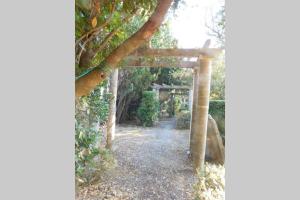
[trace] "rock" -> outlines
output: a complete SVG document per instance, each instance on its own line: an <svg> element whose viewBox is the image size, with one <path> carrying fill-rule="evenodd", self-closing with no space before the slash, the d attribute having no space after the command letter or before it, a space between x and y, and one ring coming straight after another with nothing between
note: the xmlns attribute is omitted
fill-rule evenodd
<svg viewBox="0 0 300 200"><path fill-rule="evenodd" d="M224 164L225 160L225 152L224 147L221 136L218 129L217 124L213 118L209 115L208 119L207 136L206 153L205 157L206 155L207 160L220 164Z"/></svg>

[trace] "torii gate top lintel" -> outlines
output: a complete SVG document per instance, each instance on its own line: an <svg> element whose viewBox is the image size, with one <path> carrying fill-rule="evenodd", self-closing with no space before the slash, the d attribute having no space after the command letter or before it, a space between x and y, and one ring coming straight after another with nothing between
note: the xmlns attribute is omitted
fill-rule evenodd
<svg viewBox="0 0 300 200"><path fill-rule="evenodd" d="M163 85L155 84L155 83L150 87L157 90L162 90L160 89L165 90L163 89L168 90L174 90L172 89L181 90L189 90L193 89L189 86L174 85L170 85L162 84Z"/></svg>
<svg viewBox="0 0 300 200"><path fill-rule="evenodd" d="M198 57L200 56L212 58L216 57L222 50L217 48L208 48L188 49L176 49L178 48L170 49L159 49L145 48L141 48L129 55L132 57L136 57L147 56L151 57L155 56L164 57L172 56L181 57Z"/></svg>
<svg viewBox="0 0 300 200"><path fill-rule="evenodd" d="M142 47L138 49L126 57L126 63L121 66L126 67L169 67L190 68L194 68L199 67L199 59L205 60L207 59L211 60L217 57L223 50L219 48L209 48L210 40L207 40L202 48L188 49L180 49L176 48L170 49L154 49L147 47ZM149 61L141 60L140 57L156 57L154 58L161 57L176 57L180 59L172 63L163 60L157 61ZM197 61L188 61L181 58L197 58Z"/></svg>

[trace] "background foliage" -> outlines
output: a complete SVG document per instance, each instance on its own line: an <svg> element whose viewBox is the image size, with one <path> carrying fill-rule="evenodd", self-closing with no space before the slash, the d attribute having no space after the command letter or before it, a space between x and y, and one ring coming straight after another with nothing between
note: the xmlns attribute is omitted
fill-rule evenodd
<svg viewBox="0 0 300 200"><path fill-rule="evenodd" d="M213 100L224 100L225 98L225 55L223 52L214 62L213 68L212 70L211 89L210 99Z"/></svg>
<svg viewBox="0 0 300 200"><path fill-rule="evenodd" d="M176 129L189 129L190 127L191 114L188 110L184 110L177 114L176 119Z"/></svg>
<svg viewBox="0 0 300 200"><path fill-rule="evenodd" d="M159 107L159 103L158 98L156 92L150 91L144 91L143 94L142 100L137 112L137 114L143 126L153 126L154 122L156 122L158 118Z"/></svg>

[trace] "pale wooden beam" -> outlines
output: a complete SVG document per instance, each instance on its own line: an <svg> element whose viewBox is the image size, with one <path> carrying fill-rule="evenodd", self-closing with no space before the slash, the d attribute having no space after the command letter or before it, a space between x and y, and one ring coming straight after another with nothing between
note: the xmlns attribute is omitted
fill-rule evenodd
<svg viewBox="0 0 300 200"><path fill-rule="evenodd" d="M209 48L189 49L160 49L142 48L144 49L139 49L134 52L131 55L130 53L130 57L132 56L136 57L147 56L151 57L155 56L164 57L170 56L181 57L197 57L202 56L214 58L215 57L222 52L222 50L217 48Z"/></svg>
<svg viewBox="0 0 300 200"><path fill-rule="evenodd" d="M173 68L193 68L197 66L198 64L198 62L194 61L172 61L174 62L166 61L145 61L131 60L127 62L120 65L120 67L124 68L141 67L154 67Z"/></svg>
<svg viewBox="0 0 300 200"><path fill-rule="evenodd" d="M168 85L159 85L154 83L152 87L151 85L152 88L162 90L171 90L175 89L176 91L176 89L179 90L188 90L192 89L188 86L184 86Z"/></svg>

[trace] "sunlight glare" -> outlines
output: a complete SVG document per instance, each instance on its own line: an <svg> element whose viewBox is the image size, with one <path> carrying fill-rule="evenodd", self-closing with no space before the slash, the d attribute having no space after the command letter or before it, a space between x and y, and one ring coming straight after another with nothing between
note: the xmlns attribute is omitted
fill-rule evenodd
<svg viewBox="0 0 300 200"><path fill-rule="evenodd" d="M224 0L186 0L186 5L182 6L178 11L178 17L172 18L170 23L172 35L178 40L178 48L201 48L207 39L211 39L212 43L211 42L211 47L215 47L215 41L212 37L207 34L208 30L206 24L211 25L212 18L224 3Z"/></svg>

